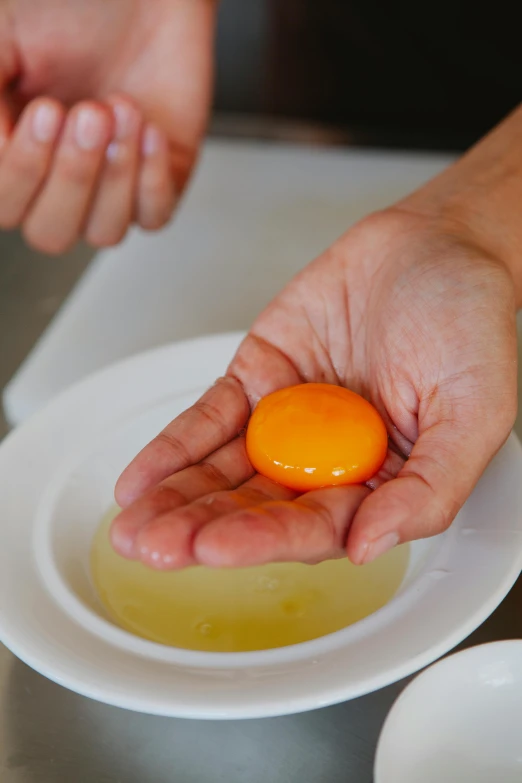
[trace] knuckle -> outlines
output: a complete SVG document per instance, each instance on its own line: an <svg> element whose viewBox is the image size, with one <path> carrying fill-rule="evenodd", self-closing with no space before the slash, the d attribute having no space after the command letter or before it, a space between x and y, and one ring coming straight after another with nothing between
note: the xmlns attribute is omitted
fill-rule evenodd
<svg viewBox="0 0 522 783"><path fill-rule="evenodd" d="M399 474L404 478L411 478L423 485L426 495L426 503L423 518L419 522L421 533L418 537L430 537L445 532L451 525L461 507L461 501L449 491L453 482L452 476L440 465L439 461L430 456L425 455L421 463L417 457L416 471L410 471L407 466ZM408 494L404 492L388 501L390 514L417 524L415 521L418 515L418 507ZM443 496L436 486L440 485L447 487ZM437 483L433 484L431 477L437 476Z"/></svg>
<svg viewBox="0 0 522 783"><path fill-rule="evenodd" d="M146 196L155 200L164 200L170 193L169 179L166 171L160 170L151 170L142 178L141 185L142 191L148 195Z"/></svg>
<svg viewBox="0 0 522 783"><path fill-rule="evenodd" d="M347 530L337 528L333 517L329 509L317 501L305 496L301 501L302 505L305 505L308 510L312 513L325 532L328 543L332 545L344 546Z"/></svg>
<svg viewBox="0 0 522 783"><path fill-rule="evenodd" d="M20 154L15 156L14 155L9 165L12 173L18 182L23 181L31 183L39 180L42 169L42 157L32 154Z"/></svg>
<svg viewBox="0 0 522 783"><path fill-rule="evenodd" d="M270 502L271 498L269 493L259 488L245 485L236 491L236 495L239 501L244 505L251 507L257 506L266 503Z"/></svg>
<svg viewBox="0 0 522 783"><path fill-rule="evenodd" d="M171 476L163 481L143 496L143 500L144 506L158 515L174 508L186 505L188 501L186 495L174 484L176 476Z"/></svg>
<svg viewBox="0 0 522 783"><path fill-rule="evenodd" d="M194 506L203 507L211 510L211 514L220 517L232 513L240 508L240 504L236 493L232 491L221 491L217 490L203 495L194 502Z"/></svg>
<svg viewBox="0 0 522 783"><path fill-rule="evenodd" d="M449 504L435 510L433 517L431 535L436 535L447 531L453 522L459 510L459 504L451 502Z"/></svg>
<svg viewBox="0 0 522 783"><path fill-rule="evenodd" d="M166 446L169 452L174 454L178 461L186 465L192 464L192 457L190 451L180 438L170 433L168 430L164 430L156 436L155 443L161 447Z"/></svg>
<svg viewBox="0 0 522 783"><path fill-rule="evenodd" d="M222 413L210 403L201 398L194 404L194 411L200 419L205 419L213 428L217 428L222 439L227 440L227 433L225 424L222 417Z"/></svg>
<svg viewBox="0 0 522 783"><path fill-rule="evenodd" d="M233 486L232 482L218 466L208 461L202 461L199 466L202 472L212 485L216 485L224 490L231 490Z"/></svg>
<svg viewBox="0 0 522 783"><path fill-rule="evenodd" d="M90 185L92 180L94 167L91 159L79 154L72 153L63 157L60 163L59 172L59 178L70 186L77 188L84 188Z"/></svg>

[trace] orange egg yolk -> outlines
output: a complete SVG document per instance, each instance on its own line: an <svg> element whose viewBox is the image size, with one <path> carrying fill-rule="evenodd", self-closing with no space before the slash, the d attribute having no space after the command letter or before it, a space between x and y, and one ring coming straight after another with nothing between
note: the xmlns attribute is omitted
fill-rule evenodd
<svg viewBox="0 0 522 783"><path fill-rule="evenodd" d="M285 486L300 491L335 485L363 483L372 477L383 464L387 450L387 431L381 416L371 404L359 395L339 386L316 383L307 383L279 390L260 400L251 417L246 434L247 453L252 464L259 473Z"/></svg>

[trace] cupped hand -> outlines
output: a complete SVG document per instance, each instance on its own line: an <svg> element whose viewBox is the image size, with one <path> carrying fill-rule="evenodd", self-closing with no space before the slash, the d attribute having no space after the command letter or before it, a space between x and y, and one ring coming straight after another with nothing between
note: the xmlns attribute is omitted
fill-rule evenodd
<svg viewBox="0 0 522 783"><path fill-rule="evenodd" d="M45 252L61 253L82 236L97 248L120 242L132 221L151 231L165 225L189 177L205 127L210 98L214 0L93 0L87 4L81 0L0 0L0 228L9 229L21 226L28 243Z"/></svg>
<svg viewBox="0 0 522 783"><path fill-rule="evenodd" d="M347 553L356 564L367 563L397 544L439 533L447 528L510 431L516 412L516 337L513 281L504 264L484 251L461 227L399 207L366 218L296 277L256 321L224 376L191 408L178 417L135 458L117 483L116 499L124 509L112 524L112 543L121 554L160 569L176 569L196 564L235 567L278 561L316 562ZM261 397L281 387L312 381L344 385L368 397L382 414L389 432L389 451L383 468L367 485L326 488L299 495L254 473L245 451L244 431L252 408Z"/></svg>

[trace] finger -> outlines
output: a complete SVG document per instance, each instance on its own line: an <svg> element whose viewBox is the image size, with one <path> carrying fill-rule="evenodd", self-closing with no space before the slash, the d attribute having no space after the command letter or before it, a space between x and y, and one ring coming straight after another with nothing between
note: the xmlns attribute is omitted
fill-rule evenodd
<svg viewBox="0 0 522 783"><path fill-rule="evenodd" d="M12 88L20 74L20 62L19 53L15 46L5 46L6 41L4 39L0 59L0 156L6 148L12 134L13 129L17 119L20 115L19 99L16 97Z"/></svg>
<svg viewBox="0 0 522 783"><path fill-rule="evenodd" d="M241 567L257 565L271 562L294 561L309 563L344 556L347 532L354 514L361 503L370 493L370 489L360 485L327 488L305 494L290 502L288 499L274 500L218 518L202 527L197 533L193 545L193 556L198 563L213 567Z"/></svg>
<svg viewBox="0 0 522 783"><path fill-rule="evenodd" d="M107 149L102 171L98 183L98 188L90 212L85 231L85 240L96 247L102 247L116 244L122 240L132 220L138 171L139 151L142 121L140 112L131 100L116 96L108 101L114 116L114 136Z"/></svg>
<svg viewBox="0 0 522 783"><path fill-rule="evenodd" d="M261 397L273 390L298 383L301 379L292 363L282 353L262 339L250 334L243 341L224 378L208 391L199 402L168 425L163 432L141 451L125 470L116 485L115 496L119 505L124 509L146 491L169 475L199 461L236 436L246 424L251 410L249 402L253 405Z"/></svg>
<svg viewBox="0 0 522 783"><path fill-rule="evenodd" d="M255 476L235 490L215 493L203 497L189 505L161 516L140 530L136 540L136 550L141 562L158 570L168 570L184 568L196 564L198 559L194 544L201 529L218 518L225 521L231 519L237 511L270 501L288 501L294 497L296 493L259 475ZM254 540L251 545L257 546Z"/></svg>
<svg viewBox="0 0 522 783"><path fill-rule="evenodd" d="M5 93L0 96L0 157L6 148L12 133L14 122L12 109L10 103L7 98Z"/></svg>
<svg viewBox="0 0 522 783"><path fill-rule="evenodd" d="M21 224L32 202L44 182L50 166L55 146L64 120L65 110L58 102L48 98L33 100L23 112L0 161L0 227L7 230L14 228Z"/></svg>
<svg viewBox="0 0 522 783"><path fill-rule="evenodd" d="M176 195L171 169L170 155L167 137L159 128L149 123L144 129L142 140L142 151L138 181L136 212L136 220L144 230L155 230L161 228L170 218L174 207Z"/></svg>
<svg viewBox="0 0 522 783"><path fill-rule="evenodd" d="M408 460L396 478L383 485L365 500L355 517L349 535L347 548L350 559L357 564L370 562L398 544L438 534L447 529L466 500L489 461L509 432L509 427L493 440L477 427L476 420L460 427L455 421L442 421L421 434Z"/></svg>
<svg viewBox="0 0 522 783"><path fill-rule="evenodd" d="M81 102L69 112L48 179L24 224L24 234L29 244L47 253L63 253L78 239L81 232L103 160L105 150L112 134L112 115L107 108L93 102Z"/></svg>
<svg viewBox="0 0 522 783"><path fill-rule="evenodd" d="M398 454L393 448L388 448L387 455L383 464L379 470L366 484L370 489L374 490L381 486L385 483L396 477L399 472L403 467L405 462L405 457Z"/></svg>
<svg viewBox="0 0 522 783"><path fill-rule="evenodd" d="M171 422L155 439L142 450L126 469L118 480L115 491L116 500L122 508L126 508L147 490L170 475L200 461L237 436L245 426L250 412L250 408L244 392L239 382L233 378L227 377L218 380L216 384L207 391L198 402Z"/></svg>
<svg viewBox="0 0 522 783"><path fill-rule="evenodd" d="M113 547L123 556L134 558L138 556L135 546L136 538L140 530L157 518L186 505L200 497L221 491L234 489L251 477L254 472L247 457L244 438L240 437L213 453L206 460L170 476L140 498L116 517L111 526L111 539Z"/></svg>
<svg viewBox="0 0 522 783"><path fill-rule="evenodd" d="M261 398L276 390L303 382L303 379L290 358L284 354L273 345L252 331L243 340L227 371L231 375L238 379L242 384L251 406L253 408ZM280 328L285 329L283 323Z"/></svg>
<svg viewBox="0 0 522 783"><path fill-rule="evenodd" d="M277 559L310 562L344 555L348 528L357 507L370 491L360 486L321 490L301 496L292 504L287 503L298 494L257 475L247 482L248 475L238 472L234 477L240 487L236 492L221 492L218 496L207 495L188 507L184 502L203 494L208 485L196 466L171 477L163 483L176 491L173 505L153 491L128 509L139 513L128 517L133 528L132 557L140 556L145 563L156 568L181 568L201 562L211 565L237 566L259 564ZM382 482L397 468L399 457L391 451L378 480ZM232 466L237 467L236 454L231 451L227 455L227 465L219 463L229 476ZM247 518L233 520L239 507L250 509ZM197 483L187 491L188 476ZM260 517L260 521L252 523L252 515ZM250 508L258 503L265 504L259 509ZM183 496L179 497L179 487L183 487ZM223 486L208 490L211 494ZM263 536L263 546L260 546L259 536ZM287 501L273 505L274 500Z"/></svg>

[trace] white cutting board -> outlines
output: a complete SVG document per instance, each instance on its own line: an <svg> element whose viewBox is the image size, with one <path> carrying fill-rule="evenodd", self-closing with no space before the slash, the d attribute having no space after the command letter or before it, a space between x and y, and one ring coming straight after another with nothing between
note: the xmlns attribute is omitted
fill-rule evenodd
<svg viewBox="0 0 522 783"><path fill-rule="evenodd" d="M451 161L446 156L302 147L259 143L208 141L192 186L173 223L156 235L133 230L121 246L98 254L70 297L5 390L3 398L6 417L15 426L62 389L91 372L124 357L166 342L206 333L245 329L268 301L297 272L364 214L389 204L438 172Z"/></svg>

